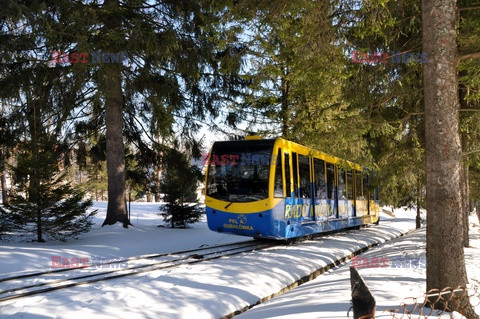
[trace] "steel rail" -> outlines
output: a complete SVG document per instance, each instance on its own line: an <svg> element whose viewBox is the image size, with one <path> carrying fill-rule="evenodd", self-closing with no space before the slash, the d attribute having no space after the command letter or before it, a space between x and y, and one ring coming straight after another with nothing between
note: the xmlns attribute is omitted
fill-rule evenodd
<svg viewBox="0 0 480 319"><path fill-rule="evenodd" d="M105 263L101 263L101 265L109 265L117 263L122 263L136 260L147 259L152 259L182 254L190 253L194 253L202 250L233 246L241 244L246 244L254 242L253 240L248 240L246 241L238 242L207 247L202 247L194 249L183 250L181 251L158 254L144 255L117 260L112 261ZM56 269L47 271L30 273L8 277L0 278L0 282L12 281L15 280L33 277L37 277L41 275L50 274L54 274L63 272L79 270L84 269L89 267L78 266L80 267L64 268Z"/></svg>
<svg viewBox="0 0 480 319"><path fill-rule="evenodd" d="M18 292L18 293L0 297L0 302L57 290L103 281L159 270L176 267L183 265L188 265L235 255L260 249L270 248L279 244L278 242L251 242L252 245L230 249L218 250L201 254L197 254L171 260L158 262L150 264L139 265L132 267L85 275L64 279L46 282L38 284L14 288L0 292L0 294L5 294L13 292ZM203 249L204 250L211 250L215 247L222 247L227 245L221 245ZM202 249L188 250L188 252L198 251ZM53 286L51 285L66 283L61 285ZM87 279L93 277L98 277L100 278Z"/></svg>

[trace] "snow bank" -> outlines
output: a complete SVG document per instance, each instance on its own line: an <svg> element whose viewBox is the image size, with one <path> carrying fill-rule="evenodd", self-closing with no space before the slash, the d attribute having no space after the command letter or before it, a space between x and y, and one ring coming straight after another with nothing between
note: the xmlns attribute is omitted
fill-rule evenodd
<svg viewBox="0 0 480 319"><path fill-rule="evenodd" d="M415 266L406 262L401 266L392 263L392 259L399 256L403 256L405 260L425 260L425 228L421 228L403 237L398 238L366 252L361 255L362 259L369 260L385 258L390 260L388 267L366 268L360 266L358 270L375 298L377 306L376 318L392 318L390 310L396 310L398 318L402 318L403 308L399 305L403 302L411 306L407 309L413 309L414 297L419 301L423 302L423 293L426 289L426 269L421 262ZM344 265L269 302L253 308L238 317L243 319L266 318L284 319L291 318L346 318L350 307L351 293L349 267L356 261L350 261ZM465 254L468 276L471 284L480 287L480 270L477 263L480 258L480 231L477 217L472 215L470 219L470 240L471 247L465 249ZM442 314L440 318L450 318L450 314ZM457 314L452 318L461 318L461 315ZM430 313L430 309L426 309L425 315ZM480 314L480 310L478 306L476 312ZM354 317L351 311L349 316Z"/></svg>
<svg viewBox="0 0 480 319"><path fill-rule="evenodd" d="M59 256L71 259L75 257L90 257L94 256L109 259L117 259L148 254L161 253L197 248L203 245L214 245L247 240L248 238L225 234L221 234L209 231L205 219L188 229L173 229L156 227L163 223L158 214L159 203L132 203L131 220L134 227L124 228L120 223L110 226L101 227L105 218L107 202L95 202L92 208L99 211L94 219L95 224L89 232L83 235L77 240L73 239L66 242L48 242L44 243L30 242L15 242L5 243L0 241L0 278L28 272L50 270L52 263L51 256Z"/></svg>
<svg viewBox="0 0 480 319"><path fill-rule="evenodd" d="M103 282L0 303L0 315L15 318L219 318L256 303L261 299L274 295L285 287L342 257L365 247L392 239L414 228L414 211L394 211L396 218L383 215L380 225L359 230L334 234L296 245L282 246L207 262ZM63 244L54 243L10 244L0 246L0 258L3 276L20 271L49 268L51 254L92 254L110 257L119 257L178 250L235 241L243 241L247 238L209 232L204 222L191 229L175 230L155 227L159 222L151 203L137 206L131 218L136 227L125 230L120 226L96 228L77 241ZM254 307L243 315L260 318L283 312L316 316L327 310L344 318L349 307L349 294L343 288L349 288L349 279L334 276L335 272L320 276L320 286L314 287L312 281L276 299L269 306L277 304L268 310L267 306ZM374 273L382 283L385 300L399 300L395 288L408 293L418 292L411 283L421 280L421 271L411 278L398 269L388 277ZM396 240L388 244L382 254L398 254L400 249L406 249L411 245L418 245L421 232L416 232L405 238L405 242Z"/></svg>

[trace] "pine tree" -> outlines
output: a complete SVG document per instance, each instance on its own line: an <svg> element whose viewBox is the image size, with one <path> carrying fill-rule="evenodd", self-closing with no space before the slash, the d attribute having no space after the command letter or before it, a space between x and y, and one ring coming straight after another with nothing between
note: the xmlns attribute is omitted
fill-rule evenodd
<svg viewBox="0 0 480 319"><path fill-rule="evenodd" d="M344 116L339 122L339 113L345 116L346 106L342 103L340 96L346 74L342 71L345 58L341 47L335 43L335 35L332 17L333 8L330 2L320 1L297 1L274 4L259 4L259 9L250 17L248 9L243 12L247 17L243 39L247 39L244 44L247 52L244 78L248 79L249 83L243 103L239 105L241 112L231 115L249 122L253 129L259 125L266 127L269 135L281 135L286 138L300 140L304 143L315 144L319 147L331 140L331 136L340 134L343 130L337 127L344 121ZM239 11L244 8L240 5Z"/></svg>
<svg viewBox="0 0 480 319"><path fill-rule="evenodd" d="M203 178L199 168L191 165L186 155L175 149L171 149L165 152L163 160L163 175L160 184L160 192L163 193L163 200L167 203L160 207L161 215L165 222L169 223L172 228L179 227L185 227L189 224L197 222L199 220L202 210L198 207L197 190L199 181Z"/></svg>
<svg viewBox="0 0 480 319"><path fill-rule="evenodd" d="M6 178L7 172L7 162L11 155L14 144L14 137L18 134L13 127L13 122L9 115L10 113L6 107L6 103L4 102L1 107L0 122L0 184L1 190L2 204L8 204L8 195Z"/></svg>
<svg viewBox="0 0 480 319"><path fill-rule="evenodd" d="M83 201L84 193L72 188L65 180L67 173L59 171L59 164L62 159L59 150L59 143L46 133L36 135L32 140L21 143L17 159L17 164L14 168L16 193L4 210L0 207L2 215L6 216L9 223L8 227L9 231L23 231L27 233L35 233L37 242L42 242L50 238L62 241L69 237L75 236L90 229L94 212L87 213L87 209L91 206L92 201Z"/></svg>
<svg viewBox="0 0 480 319"><path fill-rule="evenodd" d="M53 238L61 240L87 230L91 224L91 214L85 213L91 202L82 202L83 194L67 185L62 169L70 151L70 146L74 143L68 126L74 109L80 104L83 94L77 90L81 81L73 75L70 68L54 68L49 65L50 52L45 49L57 43L63 43L55 35L67 36L74 33L71 24L66 21L60 22L50 10L49 4L41 2L35 4L9 1L5 4L1 31L0 44L4 53L0 67L0 96L11 104L10 117L17 132L12 139L15 146L14 154L15 159L13 179L15 184L16 193L9 205L4 208L2 214L7 216L10 229L36 233L37 241Z"/></svg>
<svg viewBox="0 0 480 319"><path fill-rule="evenodd" d="M371 150L372 164L378 172L378 180L382 193L381 199L384 204L396 206L412 205L423 206L422 196L425 187L424 168L424 139L423 102L421 88L421 62L417 59L407 63L401 59L403 53L421 54L421 39L417 36L421 32L420 9L418 1L382 1L373 0L365 2L361 7L348 10L348 3L341 9L346 9L339 20L353 22L342 27L341 34L348 45L349 60L346 65L349 78L343 94L350 104L358 111L368 128L363 137L365 145ZM370 62L376 53L378 62Z"/></svg>
<svg viewBox="0 0 480 319"><path fill-rule="evenodd" d="M87 174L87 178L79 186L88 196L96 201L103 201L107 199L106 195L107 191L107 172L105 160L105 140L103 135L102 137L92 145L89 143L86 147L87 155L85 161L85 169Z"/></svg>
<svg viewBox="0 0 480 319"><path fill-rule="evenodd" d="M83 96L86 109L92 108L85 121L97 122L96 130L106 129L106 155L108 178L108 207L104 226L120 222L127 228L129 224L125 205L126 168L125 157L125 143L135 142L139 152L154 148L157 136L170 136L175 122L182 129L180 133L186 138L191 138L191 130L198 130L196 119L204 120L207 115L218 115L218 106L223 102L219 97L228 94L229 83L236 78L231 68L222 64L223 58L217 53L225 50L226 42L221 42L218 34L221 29L218 16L225 12L223 3L217 4L207 1L158 1L151 5L140 1L122 1L114 0L82 2L63 1L48 4L44 13L47 17L45 26L52 43L56 40L58 50L78 52L116 54L127 58L122 61L93 62L90 55L88 63L56 65L56 68L69 69L81 80L79 90L89 91ZM76 30L63 37L64 29L71 27ZM55 27L48 25L54 21ZM145 135L149 141L145 143Z"/></svg>
<svg viewBox="0 0 480 319"><path fill-rule="evenodd" d="M471 196L475 196L475 187L472 183L476 177L475 170L480 158L480 128L478 124L480 120L480 47L478 44L480 40L480 12L472 2L467 0L458 0L458 35L457 42L458 46L459 62L458 66L459 72L460 123L460 128L462 148L462 208L464 217L468 222L468 216L472 209L471 204ZM469 224L467 221L464 225L464 232L463 241L466 248L469 244Z"/></svg>
<svg viewBox="0 0 480 319"><path fill-rule="evenodd" d="M427 246L426 250L428 262L427 273L427 290L451 287L465 286L468 282L466 271L462 237L463 235L462 223L468 222L463 216L461 200L460 169L461 149L458 111L459 107L458 92L457 65L456 0L422 0L422 36L423 48L430 58L424 67L423 74L424 80L426 160L427 195L426 201L427 209ZM465 315L469 318L478 318L471 306L468 306ZM449 307L453 312L460 306L454 302L448 302ZM446 305L436 302L434 306L440 309Z"/></svg>
<svg viewBox="0 0 480 319"><path fill-rule="evenodd" d="M360 56L361 63L353 63L353 54L347 66L351 75L345 91L345 97L366 115L365 119L371 127L366 137L379 172L379 180L382 191L382 199L385 204L397 206L412 205L423 207L425 188L424 151L424 108L421 71L423 63L417 60L410 63L403 63L402 54L423 54L419 35L421 31L421 10L419 1L384 1L370 0L356 10L346 10L343 20L349 19L355 22L344 27L344 37L352 47L349 51L357 51L368 55L368 59ZM468 189L468 165L475 163L475 151L479 148L478 128L479 112L474 110L478 108L479 94L479 59L473 59L478 48L479 22L477 9L468 1L459 1L458 34L460 101L460 122L463 149L462 198L464 214L467 215L469 198ZM373 63L367 62L373 53L388 53L387 63ZM464 240L468 238L465 231Z"/></svg>

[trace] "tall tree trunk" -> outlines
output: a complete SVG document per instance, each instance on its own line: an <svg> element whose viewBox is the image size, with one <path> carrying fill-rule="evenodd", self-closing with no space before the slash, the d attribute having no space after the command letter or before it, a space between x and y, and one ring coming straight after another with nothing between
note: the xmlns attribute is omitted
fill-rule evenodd
<svg viewBox="0 0 480 319"><path fill-rule="evenodd" d="M106 113L106 152L108 183L108 201L106 218L102 226L115 224L117 222L121 222L126 229L130 223L127 214L126 204L125 161L125 147L123 141L123 117L124 101L122 89L121 63L110 63L102 66L104 74L103 75L104 86L106 95L105 101ZM106 16L105 26L107 30L114 32L119 30L120 22L113 13ZM118 5L117 0L105 0L105 7L112 12ZM108 52L116 52L115 46L107 44Z"/></svg>
<svg viewBox="0 0 480 319"><path fill-rule="evenodd" d="M45 240L43 238L43 229L42 218L42 214L40 209L39 208L36 214L37 233L37 242L45 242Z"/></svg>
<svg viewBox="0 0 480 319"><path fill-rule="evenodd" d="M98 190L96 186L98 181L98 174L95 170L94 174L95 186L94 191L95 197L95 201L98 201Z"/></svg>
<svg viewBox="0 0 480 319"><path fill-rule="evenodd" d="M155 186L154 193L154 201L156 202L160 202L161 199L160 194L160 189L161 171L161 166L162 165L158 164L156 166L155 164L154 181L154 188Z"/></svg>
<svg viewBox="0 0 480 319"><path fill-rule="evenodd" d="M281 110L282 132L282 137L286 138L290 138L290 116L291 116L290 112L289 103L289 94L290 84L288 79L285 78L288 76L288 70L285 66L285 73L282 78L281 97Z"/></svg>
<svg viewBox="0 0 480 319"><path fill-rule="evenodd" d="M417 200L416 207L416 229L420 228L421 226L421 185L420 178L418 178L417 185L417 197L416 202Z"/></svg>
<svg viewBox="0 0 480 319"><path fill-rule="evenodd" d="M107 215L103 225L111 225L117 222L122 222L124 227L128 227L129 223L125 202L126 195L125 170L125 149L123 139L123 95L121 85L121 71L118 66L110 67L110 64L105 76L105 80L109 88L106 95L106 151L108 184L108 196Z"/></svg>
<svg viewBox="0 0 480 319"><path fill-rule="evenodd" d="M422 0L422 31L423 51L428 54L428 61L424 66L423 72L425 112L426 166L426 177L427 193L426 197L427 217L427 246L426 253L428 262L427 273L427 290L467 285L468 281L466 273L463 248L462 213L460 178L461 150L458 117L458 96L456 33L455 24L456 0ZM468 318L477 318L470 307ZM449 308L456 311L456 306L453 302ZM434 307L443 307L438 302Z"/></svg>
<svg viewBox="0 0 480 319"><path fill-rule="evenodd" d="M475 204L475 211L476 211L479 222L480 224L480 206L477 201Z"/></svg>
<svg viewBox="0 0 480 319"><path fill-rule="evenodd" d="M467 157L463 157L461 163L462 173L461 177L462 199L462 209L464 218L463 231L463 243L464 247L469 247L469 217L470 209L469 204L470 200L469 183L469 162ZM459 84L459 98L460 108L466 108L470 107L465 97L467 89L464 84ZM467 132L461 132L461 139L462 153L465 153L469 151L469 147L468 138Z"/></svg>
<svg viewBox="0 0 480 319"><path fill-rule="evenodd" d="M39 207L41 203L40 186L40 180L39 171L35 169L31 171L31 175L29 176L28 197L29 202L35 206L37 206L35 212L37 236L37 242L44 242L43 235L42 210ZM38 108L36 104L31 97L27 95L27 103L32 106L32 113L28 115L28 120L29 130L31 137L31 142L33 145L32 152L36 163L38 163L38 156L40 152L40 147L39 134L42 129L40 117L36 113L41 112L41 108Z"/></svg>
<svg viewBox="0 0 480 319"><path fill-rule="evenodd" d="M29 202L37 206L35 212L35 216L37 235L37 242L44 242L43 233L42 210L38 206L40 206L40 196L39 192L40 186L39 178L37 170L33 170L29 180L28 195ZM38 153L38 141L36 141L36 137L32 137L32 139L36 145L33 151L35 157Z"/></svg>
<svg viewBox="0 0 480 319"><path fill-rule="evenodd" d="M6 155L2 148L1 150L0 148L0 180L2 191L2 202L4 205L8 205L8 195L6 187L6 168L5 170ZM5 111L5 105L2 101L1 112L4 113Z"/></svg>
<svg viewBox="0 0 480 319"><path fill-rule="evenodd" d="M0 150L0 182L2 190L2 202L4 205L8 205L8 193L6 187L6 177L5 160L4 155L2 150Z"/></svg>
<svg viewBox="0 0 480 319"><path fill-rule="evenodd" d="M461 185L462 205L463 225L463 246L468 248L469 244L469 192L468 184L469 176L468 178L469 168L468 162L465 157L461 162ZM468 141L464 132L461 136L462 148L463 152L467 151L468 147Z"/></svg>

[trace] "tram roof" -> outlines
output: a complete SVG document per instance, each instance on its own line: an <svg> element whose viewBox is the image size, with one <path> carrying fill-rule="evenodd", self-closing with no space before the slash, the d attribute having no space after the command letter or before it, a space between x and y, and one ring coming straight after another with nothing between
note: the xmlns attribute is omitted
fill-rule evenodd
<svg viewBox="0 0 480 319"><path fill-rule="evenodd" d="M328 162L342 166L347 166L356 170L363 170L363 167L355 163L329 154L318 150L314 148L305 146L301 144L282 138L281 137L275 138L262 139L262 138L255 136L255 137L243 140L218 141L213 144L218 147L237 146L241 148L246 147L249 145L254 145L258 147L272 147L272 148L276 145L279 147L287 148L303 155L312 156L320 158Z"/></svg>

